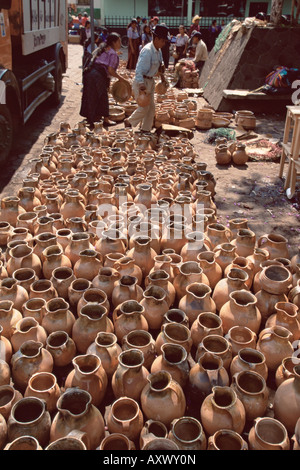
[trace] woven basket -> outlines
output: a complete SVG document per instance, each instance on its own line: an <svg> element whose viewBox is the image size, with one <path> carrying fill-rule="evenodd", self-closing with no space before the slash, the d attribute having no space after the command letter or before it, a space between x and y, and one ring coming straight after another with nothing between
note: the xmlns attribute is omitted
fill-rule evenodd
<svg viewBox="0 0 300 470"><path fill-rule="evenodd" d="M132 94L132 89L131 85L128 81L118 80L112 85L111 92L116 102L120 103L124 103L129 100Z"/></svg>

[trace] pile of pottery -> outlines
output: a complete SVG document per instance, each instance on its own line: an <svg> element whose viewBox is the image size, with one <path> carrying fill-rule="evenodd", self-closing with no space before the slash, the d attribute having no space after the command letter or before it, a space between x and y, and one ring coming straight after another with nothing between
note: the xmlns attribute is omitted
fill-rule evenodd
<svg viewBox="0 0 300 470"><path fill-rule="evenodd" d="M177 63L175 67L175 71L177 75L179 78L179 87L182 88L198 88L199 86L199 73L197 69L195 68L195 64L193 61L189 60L182 59Z"/></svg>
<svg viewBox="0 0 300 470"><path fill-rule="evenodd" d="M156 94L156 111L154 125L156 128L161 126L163 124L170 124L189 129L195 128L195 121L197 114L197 101L188 98L188 94L184 92L179 92L175 93L172 89L167 94L163 95Z"/></svg>
<svg viewBox="0 0 300 470"><path fill-rule="evenodd" d="M244 165L248 162L249 156L246 149L246 145L244 143L236 141L229 141L225 138L216 138L215 157L216 161L218 165L229 165L232 163L239 166Z"/></svg>
<svg viewBox="0 0 300 470"><path fill-rule="evenodd" d="M81 122L73 129L63 122L58 132L48 136L39 158L32 158L27 176L17 194L1 198L0 243L2 247L0 281L0 449L149 450L300 449L300 360L299 355L300 253L291 259L285 238L275 233L257 237L245 219L232 219L228 228L217 221L217 208L214 202L216 182L204 163L197 163L193 146L182 134L175 138L136 133L131 130L105 131L99 123L90 133Z"/></svg>

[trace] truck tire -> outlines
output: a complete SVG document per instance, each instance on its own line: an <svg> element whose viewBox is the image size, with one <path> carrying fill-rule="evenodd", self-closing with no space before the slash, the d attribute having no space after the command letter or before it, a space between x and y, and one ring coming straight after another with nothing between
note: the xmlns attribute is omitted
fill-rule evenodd
<svg viewBox="0 0 300 470"><path fill-rule="evenodd" d="M10 110L6 105L0 104L0 165L3 165L8 157L12 148L13 138L13 122Z"/></svg>
<svg viewBox="0 0 300 470"><path fill-rule="evenodd" d="M50 98L51 103L55 106L59 105L61 101L62 87L62 73L63 75L62 68L62 64L60 60L59 59L57 67L55 71L55 77L54 75L55 81L55 89L53 93Z"/></svg>

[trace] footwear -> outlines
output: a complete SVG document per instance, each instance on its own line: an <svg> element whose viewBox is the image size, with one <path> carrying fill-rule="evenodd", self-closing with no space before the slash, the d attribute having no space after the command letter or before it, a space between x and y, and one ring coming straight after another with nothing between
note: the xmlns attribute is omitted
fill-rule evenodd
<svg viewBox="0 0 300 470"><path fill-rule="evenodd" d="M109 120L104 120L103 122L103 126L111 126L116 125L116 122Z"/></svg>
<svg viewBox="0 0 300 470"><path fill-rule="evenodd" d="M124 121L125 128L131 128L132 126L127 117Z"/></svg>

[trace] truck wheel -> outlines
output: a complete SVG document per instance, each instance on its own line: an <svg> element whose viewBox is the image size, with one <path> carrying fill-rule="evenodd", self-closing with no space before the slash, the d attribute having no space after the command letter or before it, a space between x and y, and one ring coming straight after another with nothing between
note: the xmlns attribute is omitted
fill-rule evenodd
<svg viewBox="0 0 300 470"><path fill-rule="evenodd" d="M0 107L0 165L4 164L11 150L13 141L13 122L11 114L9 108L5 105L1 104Z"/></svg>
<svg viewBox="0 0 300 470"><path fill-rule="evenodd" d="M53 93L50 98L51 102L54 106L58 106L59 105L61 101L62 85L62 65L60 60L57 67L57 68L55 72L55 89Z"/></svg>

